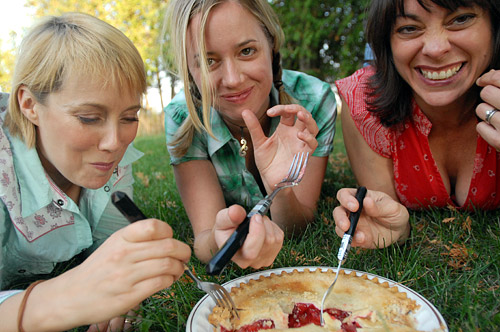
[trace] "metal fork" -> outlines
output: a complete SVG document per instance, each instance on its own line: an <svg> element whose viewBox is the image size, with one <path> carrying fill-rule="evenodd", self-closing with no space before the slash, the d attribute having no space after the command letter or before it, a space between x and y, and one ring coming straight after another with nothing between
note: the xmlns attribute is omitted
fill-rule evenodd
<svg viewBox="0 0 500 332"><path fill-rule="evenodd" d="M298 185L304 176L309 154L308 152L302 152L294 155L290 168L286 177L281 181L275 185L275 189L263 199L259 201L251 211L247 215L245 219L215 255L211 259L206 268L208 275L214 275L219 274L243 244L249 231L250 220L253 215L257 214L265 215L268 211L274 198L281 189Z"/></svg>
<svg viewBox="0 0 500 332"><path fill-rule="evenodd" d="M218 284L211 282L201 281L191 270L187 265L184 265L185 272L196 284L199 289L205 291L212 299L218 306L228 309L231 313L239 319L239 315L235 305L228 291L222 286Z"/></svg>

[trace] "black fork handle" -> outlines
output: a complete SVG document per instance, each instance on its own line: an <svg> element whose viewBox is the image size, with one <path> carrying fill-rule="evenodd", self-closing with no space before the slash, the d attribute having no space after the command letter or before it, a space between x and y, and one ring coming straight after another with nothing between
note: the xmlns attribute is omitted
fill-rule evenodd
<svg viewBox="0 0 500 332"><path fill-rule="evenodd" d="M115 206L124 216L127 220L131 223L141 220L148 219L129 197L126 193L119 191L116 192L112 193L111 198L112 202Z"/></svg>

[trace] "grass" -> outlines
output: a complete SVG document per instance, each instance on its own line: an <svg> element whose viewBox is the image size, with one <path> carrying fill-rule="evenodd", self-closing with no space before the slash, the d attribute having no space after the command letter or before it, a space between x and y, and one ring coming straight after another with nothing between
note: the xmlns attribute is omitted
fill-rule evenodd
<svg viewBox="0 0 500 332"><path fill-rule="evenodd" d="M405 245L376 250L352 249L344 267L369 272L400 282L416 291L433 303L442 314L451 331L500 331L500 212L461 212L450 208L411 213L412 236ZM331 155L316 219L303 234L285 240L284 246L271 268L314 265L337 266L336 253L341 239L335 234L332 212L337 203L335 197L336 191L342 187L356 185L349 168L341 137L338 133L335 142L335 149ZM138 137L134 145L146 154L134 167L135 181L135 201L146 214L168 222L174 229L175 237L192 245L193 233L176 188L163 135ZM144 320L140 327L140 331L183 331L191 309L204 295L187 277L183 277L170 288L147 299L142 305ZM242 269L233 264L219 277L204 277L204 265L193 256L191 264L199 275L208 280L222 283L256 271L252 269Z"/></svg>

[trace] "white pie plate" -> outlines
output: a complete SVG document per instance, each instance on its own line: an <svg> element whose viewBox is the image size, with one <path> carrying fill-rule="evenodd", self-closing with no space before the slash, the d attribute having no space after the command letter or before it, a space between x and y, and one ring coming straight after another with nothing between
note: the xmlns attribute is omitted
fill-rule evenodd
<svg viewBox="0 0 500 332"><path fill-rule="evenodd" d="M388 282L389 286L394 286L398 287L399 291L406 293L408 297L416 301L422 307L415 315L417 322L416 328L420 331L431 331L440 329L444 332L449 331L445 321L439 311L426 299L418 293L407 287L389 279L376 275L361 271L346 269L342 269L347 274L354 273L358 276L366 274L369 280L377 277L380 282ZM212 326L208 321L208 317L215 305L212 299L206 295L198 301L189 315L186 326L186 332L204 332L209 331ZM305 266L303 267L292 267L273 269L258 272L237 278L223 284L224 287L228 290L252 279L257 279L261 276L268 276L273 273L280 274L283 272L291 272L294 270L302 271L305 269L315 270L319 268L323 271L330 270L337 270L337 268L331 267L319 267Z"/></svg>

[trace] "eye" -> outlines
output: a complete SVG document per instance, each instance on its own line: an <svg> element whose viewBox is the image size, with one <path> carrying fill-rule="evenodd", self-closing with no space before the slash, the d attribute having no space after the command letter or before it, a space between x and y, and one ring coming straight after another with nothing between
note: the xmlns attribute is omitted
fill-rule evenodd
<svg viewBox="0 0 500 332"><path fill-rule="evenodd" d="M248 48L244 48L241 52L242 55L245 56L249 56L255 53L255 49L250 47L246 47Z"/></svg>
<svg viewBox="0 0 500 332"><path fill-rule="evenodd" d="M77 116L78 120L83 124L93 124L98 122L99 120L99 118L91 117Z"/></svg>
<svg viewBox="0 0 500 332"><path fill-rule="evenodd" d="M403 35L409 35L417 32L418 30L419 29L415 26L407 25L409 26L402 26L396 29L396 32Z"/></svg>
<svg viewBox="0 0 500 332"><path fill-rule="evenodd" d="M471 14L462 14L464 15L460 15L452 20L451 24L458 25L464 25L473 20L476 16L477 15Z"/></svg>
<svg viewBox="0 0 500 332"><path fill-rule="evenodd" d="M210 67L215 64L215 59L211 58L207 58L207 65Z"/></svg>

